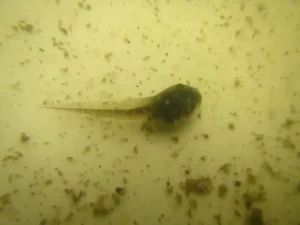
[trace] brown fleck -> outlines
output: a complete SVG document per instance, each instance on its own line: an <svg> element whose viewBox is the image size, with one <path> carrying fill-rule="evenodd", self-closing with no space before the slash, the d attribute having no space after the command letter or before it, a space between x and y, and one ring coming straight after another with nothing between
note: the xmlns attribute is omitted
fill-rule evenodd
<svg viewBox="0 0 300 225"><path fill-rule="evenodd" d="M234 87L237 88L241 86L241 82L237 77L234 82Z"/></svg>
<svg viewBox="0 0 300 225"><path fill-rule="evenodd" d="M269 162L264 162L262 166L269 174L271 177L278 177L280 176L279 172L275 172L271 165L270 166Z"/></svg>
<svg viewBox="0 0 300 225"><path fill-rule="evenodd" d="M74 190L70 189L67 189L66 187L65 192L66 194L71 196L72 199L74 204L78 203L82 197L86 196L86 193L83 191L79 191L79 192L77 195Z"/></svg>
<svg viewBox="0 0 300 225"><path fill-rule="evenodd" d="M122 137L121 142L128 142L129 139L127 138L123 138Z"/></svg>
<svg viewBox="0 0 300 225"><path fill-rule="evenodd" d="M291 140L289 137L286 137L282 142L282 147L286 149L290 149L293 150L297 147L296 146Z"/></svg>
<svg viewBox="0 0 300 225"><path fill-rule="evenodd" d="M69 162L74 162L74 158L69 156L65 158L67 159L66 160Z"/></svg>
<svg viewBox="0 0 300 225"><path fill-rule="evenodd" d="M150 56L147 56L143 57L144 62L145 61L148 61L150 58Z"/></svg>
<svg viewBox="0 0 300 225"><path fill-rule="evenodd" d="M263 134L259 134L254 132L250 133L255 137L255 141L263 141L264 139L264 135Z"/></svg>
<svg viewBox="0 0 300 225"><path fill-rule="evenodd" d="M223 165L219 168L219 170L217 171L222 172L228 175L230 173L232 165L229 163L227 163Z"/></svg>
<svg viewBox="0 0 300 225"><path fill-rule="evenodd" d="M91 10L92 6L89 4L87 4L86 7L87 10Z"/></svg>
<svg viewBox="0 0 300 225"><path fill-rule="evenodd" d="M241 29L237 29L239 30L236 30L235 34L235 38L238 38L239 37L241 33Z"/></svg>
<svg viewBox="0 0 300 225"><path fill-rule="evenodd" d="M181 205L182 203L182 196L178 193L176 193L175 196L175 200L178 205Z"/></svg>
<svg viewBox="0 0 300 225"><path fill-rule="evenodd" d="M45 181L44 184L45 185L47 186L52 184L52 181L53 180L49 179Z"/></svg>
<svg viewBox="0 0 300 225"><path fill-rule="evenodd" d="M25 134L27 133L22 132L21 135L21 139L20 137L21 142L28 142L30 139L31 138L27 135Z"/></svg>
<svg viewBox="0 0 300 225"><path fill-rule="evenodd" d="M67 223L72 221L74 217L74 213L72 212L70 212L66 217L64 220L64 222L66 222Z"/></svg>
<svg viewBox="0 0 300 225"><path fill-rule="evenodd" d="M2 161L5 162L6 162L10 161L15 162L20 159L23 155L23 154L19 152L15 152L14 155L10 155L3 157Z"/></svg>
<svg viewBox="0 0 300 225"><path fill-rule="evenodd" d="M245 19L247 23L251 26L253 25L253 21L252 17L248 16L246 16Z"/></svg>
<svg viewBox="0 0 300 225"><path fill-rule="evenodd" d="M21 84L18 80L16 83L10 84L10 88L14 91L22 91Z"/></svg>
<svg viewBox="0 0 300 225"><path fill-rule="evenodd" d="M25 21L21 20L18 25L20 29L26 32L31 33L33 30L34 26L31 24L26 23Z"/></svg>
<svg viewBox="0 0 300 225"><path fill-rule="evenodd" d="M257 4L257 9L259 13L261 13L265 11L266 10L266 6L262 4Z"/></svg>
<svg viewBox="0 0 300 225"><path fill-rule="evenodd" d="M83 2L78 2L78 5L81 9L83 6Z"/></svg>
<svg viewBox="0 0 300 225"><path fill-rule="evenodd" d="M130 40L128 38L124 38L124 43L130 44Z"/></svg>
<svg viewBox="0 0 300 225"><path fill-rule="evenodd" d="M107 59L105 60L109 62L111 60L112 54L110 51L108 54L107 52L104 56L104 58Z"/></svg>
<svg viewBox="0 0 300 225"><path fill-rule="evenodd" d="M185 183L181 183L180 186L186 193L188 195L191 193L195 193L201 195L209 194L212 191L213 187L211 179L208 177L204 177L206 178L190 179L192 178L186 179Z"/></svg>
<svg viewBox="0 0 300 225"><path fill-rule="evenodd" d="M58 26L59 29L64 35L68 35L68 30L62 26L62 22L60 19Z"/></svg>
<svg viewBox="0 0 300 225"><path fill-rule="evenodd" d="M58 50L62 51L65 58L68 58L69 54L69 53L66 49L63 42L62 41L58 41L56 38L52 37L52 45L58 49Z"/></svg>

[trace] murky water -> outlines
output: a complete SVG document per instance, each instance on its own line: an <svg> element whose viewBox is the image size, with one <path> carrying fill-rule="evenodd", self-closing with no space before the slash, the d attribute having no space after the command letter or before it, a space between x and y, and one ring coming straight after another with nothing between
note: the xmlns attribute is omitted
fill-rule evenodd
<svg viewBox="0 0 300 225"><path fill-rule="evenodd" d="M204 225L246 224L251 225L298 225L300 221L300 0L274 1L243 1L239 0L217 1L181 1L177 0L149 1L127 1L15 0L7 1L1 0L0 5L0 172L0 224L56 225L60 224L89 225L95 224L150 225L158 224L171 225L193 224ZM72 112L38 108L44 101L94 102L151 96L176 83L188 84L200 90L203 100L198 112L184 129L174 132L147 135L140 129L142 121L127 121L94 117Z"/></svg>

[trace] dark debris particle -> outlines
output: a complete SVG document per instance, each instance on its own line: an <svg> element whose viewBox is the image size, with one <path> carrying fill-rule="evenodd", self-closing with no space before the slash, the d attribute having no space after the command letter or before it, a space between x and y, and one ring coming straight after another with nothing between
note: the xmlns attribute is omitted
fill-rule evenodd
<svg viewBox="0 0 300 225"><path fill-rule="evenodd" d="M121 199L119 193L118 195L114 193L112 195L112 200L116 206L119 206L121 202Z"/></svg>
<svg viewBox="0 0 300 225"><path fill-rule="evenodd" d="M91 206L93 210L93 214L95 217L104 216L105 216L113 212L114 208L112 207L108 207L105 203L105 199L106 201L107 196L99 196L96 202L91 204Z"/></svg>
<svg viewBox="0 0 300 225"><path fill-rule="evenodd" d="M53 181L50 179L46 180L46 182L45 180L44 185L48 186L52 184Z"/></svg>
<svg viewBox="0 0 300 225"><path fill-rule="evenodd" d="M133 150L135 154L138 154L138 146L136 146L138 145L134 146Z"/></svg>
<svg viewBox="0 0 300 225"><path fill-rule="evenodd" d="M247 225L263 225L265 224L263 220L263 213L261 209L257 208L252 208L250 213L247 219Z"/></svg>
<svg viewBox="0 0 300 225"><path fill-rule="evenodd" d="M175 196L175 200L178 205L182 205L182 195L181 195L178 193L176 193Z"/></svg>
<svg viewBox="0 0 300 225"><path fill-rule="evenodd" d="M122 137L121 142L128 142L129 139L127 138L123 138Z"/></svg>
<svg viewBox="0 0 300 225"><path fill-rule="evenodd" d="M209 139L210 135L209 137L209 134L203 133L202 136L204 139Z"/></svg>
<svg viewBox="0 0 300 225"><path fill-rule="evenodd" d="M184 171L185 175L189 176L191 172L190 169L187 169Z"/></svg>
<svg viewBox="0 0 300 225"><path fill-rule="evenodd" d="M110 51L108 54L107 52L104 56L105 59L109 62L112 56L112 54Z"/></svg>
<svg viewBox="0 0 300 225"><path fill-rule="evenodd" d="M230 130L234 130L235 129L235 125L232 123L228 123L228 129Z"/></svg>
<svg viewBox="0 0 300 225"><path fill-rule="evenodd" d="M243 184L239 181L237 180L235 182L234 180L234 185L235 187L239 187Z"/></svg>
<svg viewBox="0 0 300 225"><path fill-rule="evenodd" d="M253 185L257 183L257 179L255 175L254 176L250 170L248 173L247 171L247 178L246 176L247 182L248 184L252 184Z"/></svg>
<svg viewBox="0 0 300 225"><path fill-rule="evenodd" d="M280 126L285 129L289 129L293 127L292 126L296 124L297 122L289 118L287 118L283 124Z"/></svg>
<svg viewBox="0 0 300 225"><path fill-rule="evenodd" d="M172 139L171 140L175 143L177 144L179 141L179 137L175 136L170 138Z"/></svg>
<svg viewBox="0 0 300 225"><path fill-rule="evenodd" d="M49 222L45 219L44 219L40 221L39 225L47 225L48 223Z"/></svg>
<svg viewBox="0 0 300 225"><path fill-rule="evenodd" d="M243 217L242 216L241 213L237 210L234 210L234 215L239 218Z"/></svg>
<svg viewBox="0 0 300 225"><path fill-rule="evenodd" d="M8 193L4 194L0 197L0 204L2 205L6 205L11 204L11 195Z"/></svg>
<svg viewBox="0 0 300 225"><path fill-rule="evenodd" d="M265 10L266 12L266 8L267 9L265 5L261 4L257 4L257 11L260 13L264 12Z"/></svg>
<svg viewBox="0 0 300 225"><path fill-rule="evenodd" d="M254 136L256 142L257 141L263 141L264 139L264 135L263 134L259 134L254 132L250 133Z"/></svg>
<svg viewBox="0 0 300 225"><path fill-rule="evenodd" d="M223 198L227 195L228 191L228 187L227 189L226 185L222 184L218 186L218 196L221 198Z"/></svg>
<svg viewBox="0 0 300 225"><path fill-rule="evenodd" d="M124 38L124 43L129 44L131 43L129 39L128 38Z"/></svg>
<svg viewBox="0 0 300 225"><path fill-rule="evenodd" d="M217 225L221 225L222 224L221 219L222 221L222 217L221 214L217 214L213 216L217 224Z"/></svg>
<svg viewBox="0 0 300 225"><path fill-rule="evenodd" d="M194 193L200 195L204 195L208 194L212 191L213 187L213 185L211 179L208 177L202 177L204 178L192 179L186 179L186 181L185 182L180 184L180 186L185 192L188 196L190 193Z"/></svg>
<svg viewBox="0 0 300 225"><path fill-rule="evenodd" d="M200 159L204 162L206 161L206 156L202 156Z"/></svg>
<svg viewBox="0 0 300 225"><path fill-rule="evenodd" d="M300 195L300 181L296 184L295 191L298 195L299 193Z"/></svg>
<svg viewBox="0 0 300 225"><path fill-rule="evenodd" d="M189 199L188 201L189 209L193 210L197 209L198 205L196 200L194 199Z"/></svg>
<svg viewBox="0 0 300 225"><path fill-rule="evenodd" d="M150 58L150 56L146 56L142 58L144 62L145 61L148 61Z"/></svg>
<svg viewBox="0 0 300 225"><path fill-rule="evenodd" d="M120 195L124 195L125 193L125 189L122 187L116 187L115 190L116 193Z"/></svg>
<svg viewBox="0 0 300 225"><path fill-rule="evenodd" d="M30 138L26 133L22 132L21 134L20 141L24 143L24 142L28 142L30 139Z"/></svg>
<svg viewBox="0 0 300 225"><path fill-rule="evenodd" d="M174 188L168 180L166 183L166 193L171 194L173 193Z"/></svg>
<svg viewBox="0 0 300 225"><path fill-rule="evenodd" d="M252 206L254 202L264 202L266 199L266 194L264 190L261 190L257 192L249 192L249 191L244 193L243 196L244 204L246 208L247 209L249 210Z"/></svg>

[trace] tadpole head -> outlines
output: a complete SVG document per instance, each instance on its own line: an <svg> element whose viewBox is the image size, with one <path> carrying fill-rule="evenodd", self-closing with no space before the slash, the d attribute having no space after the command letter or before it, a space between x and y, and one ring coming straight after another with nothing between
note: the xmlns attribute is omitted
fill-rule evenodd
<svg viewBox="0 0 300 225"><path fill-rule="evenodd" d="M195 88L187 85L181 84L176 84L166 89L157 95L156 101L152 104L152 113L151 118L162 121L167 124L173 124L183 118L188 118L200 105L202 100L200 92Z"/></svg>
<svg viewBox="0 0 300 225"><path fill-rule="evenodd" d="M195 88L187 85L179 84L176 86L178 94L179 95L185 100L188 107L191 111L193 111L200 106L202 101L202 97L199 91Z"/></svg>

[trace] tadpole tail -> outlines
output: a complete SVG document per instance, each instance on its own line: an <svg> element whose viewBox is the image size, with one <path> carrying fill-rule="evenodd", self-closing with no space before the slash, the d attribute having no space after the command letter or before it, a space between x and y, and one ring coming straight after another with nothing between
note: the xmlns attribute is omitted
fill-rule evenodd
<svg viewBox="0 0 300 225"><path fill-rule="evenodd" d="M148 111L145 109L139 108L122 110L116 109L97 109L79 108L52 106L40 106L39 108L49 109L67 111L76 113L80 113L96 117L107 118L115 119L134 120L138 119L145 118L148 116Z"/></svg>

